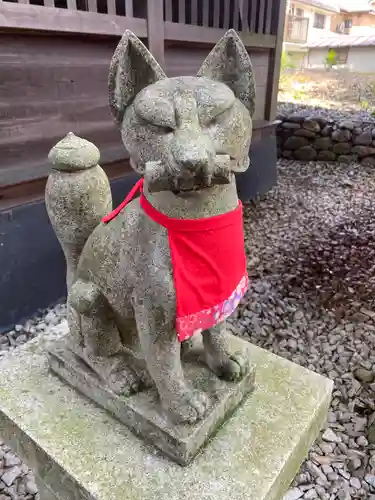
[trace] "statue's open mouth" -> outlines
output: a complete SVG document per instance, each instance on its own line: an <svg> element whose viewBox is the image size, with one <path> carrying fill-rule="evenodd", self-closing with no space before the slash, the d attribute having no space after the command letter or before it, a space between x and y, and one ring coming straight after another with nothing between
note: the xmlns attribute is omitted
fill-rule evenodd
<svg viewBox="0 0 375 500"><path fill-rule="evenodd" d="M170 191L177 195L191 193L210 188L217 185L231 184L237 162L238 163L237 159L225 154L218 154L215 158L214 165L211 171L193 173L181 172L172 173L159 162L147 162L145 172L145 180L147 184L149 192L153 192Z"/></svg>

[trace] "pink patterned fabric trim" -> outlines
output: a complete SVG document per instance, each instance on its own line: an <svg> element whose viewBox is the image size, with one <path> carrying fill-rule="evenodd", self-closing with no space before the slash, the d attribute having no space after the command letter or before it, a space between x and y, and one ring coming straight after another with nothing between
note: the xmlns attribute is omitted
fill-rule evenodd
<svg viewBox="0 0 375 500"><path fill-rule="evenodd" d="M248 287L248 275L245 274L236 288L232 293L229 298L218 304L212 307L191 315L179 318L177 318L176 323L177 335L180 342L184 341L196 334L200 333L204 330L208 329L223 321L227 318L234 312L243 296L245 295Z"/></svg>

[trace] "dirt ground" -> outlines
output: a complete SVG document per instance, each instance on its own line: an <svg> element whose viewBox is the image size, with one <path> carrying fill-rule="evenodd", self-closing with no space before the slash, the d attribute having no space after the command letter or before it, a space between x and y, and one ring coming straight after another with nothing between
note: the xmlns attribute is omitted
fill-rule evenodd
<svg viewBox="0 0 375 500"><path fill-rule="evenodd" d="M375 73L369 74L361 74L349 72L348 70L302 70L298 71L292 70L282 70L280 79L279 90L279 102L289 102L305 104L328 108L340 109L344 106L346 110L358 110L367 111L375 115Z"/></svg>

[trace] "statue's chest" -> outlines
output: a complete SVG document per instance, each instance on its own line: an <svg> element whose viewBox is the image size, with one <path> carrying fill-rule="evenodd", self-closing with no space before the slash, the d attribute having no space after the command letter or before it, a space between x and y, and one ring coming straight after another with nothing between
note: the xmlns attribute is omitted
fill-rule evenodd
<svg viewBox="0 0 375 500"><path fill-rule="evenodd" d="M223 321L233 313L248 288L241 203L235 210L218 216L193 220L171 218L156 210L141 193L139 203L145 214L145 225L140 230L138 246L139 255L139 269L144 269L144 273L150 273L150 285L153 274L159 285L163 280L163 273L165 273L165 285L170 285L172 276L176 303L176 329L179 340L184 341L196 333L206 330ZM116 209L106 220L110 220L120 212ZM144 263L140 259L144 259Z"/></svg>

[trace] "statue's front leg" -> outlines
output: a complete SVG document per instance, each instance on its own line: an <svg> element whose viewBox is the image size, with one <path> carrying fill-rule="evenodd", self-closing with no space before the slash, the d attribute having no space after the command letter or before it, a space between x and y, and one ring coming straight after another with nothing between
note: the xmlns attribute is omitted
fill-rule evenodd
<svg viewBox="0 0 375 500"><path fill-rule="evenodd" d="M205 394L198 391L189 386L185 380L180 358L181 354L181 346L178 340L175 328L175 316L174 307L168 308L168 304L160 304L161 297L153 297L134 299L134 306L138 333L146 361L148 370L155 384L158 391L162 407L169 417L176 423L193 423L201 419L205 414L208 402Z"/></svg>
<svg viewBox="0 0 375 500"><path fill-rule="evenodd" d="M227 330L227 322L222 322L217 325L207 330L203 331L202 335L206 362L210 369L219 377L229 381L236 381L241 379L248 372L250 365L247 352L237 351L233 351Z"/></svg>

